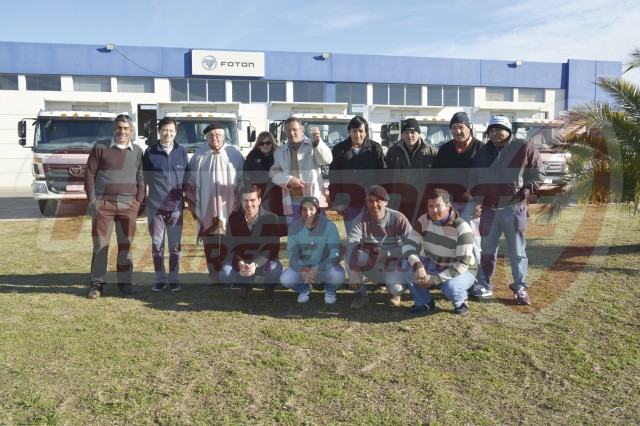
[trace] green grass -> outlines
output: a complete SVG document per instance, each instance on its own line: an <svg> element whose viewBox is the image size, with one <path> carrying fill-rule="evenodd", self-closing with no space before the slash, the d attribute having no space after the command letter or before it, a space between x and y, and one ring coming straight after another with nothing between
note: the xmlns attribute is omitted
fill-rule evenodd
<svg viewBox="0 0 640 426"><path fill-rule="evenodd" d="M140 222L135 259L139 295L134 298L119 297L113 285L107 287L105 297L93 301L86 298L90 253L89 222L81 218L0 223L3 242L0 252L0 424L321 424L480 424L640 424L640 293L637 276L640 265L640 222L625 209L610 207L598 232L597 247L560 296L526 313L495 300L470 303L471 313L465 317L455 317L440 292L433 292L440 311L431 316L409 317L400 309L387 307L385 293L371 293L372 304L361 311L349 311L350 293L342 288L336 305L325 306L321 292L315 290L309 303L298 307L295 293L279 288L274 302L266 302L257 288L249 301L239 301L236 289L215 288L207 283L200 248L186 246L182 293L151 293L153 278L145 226ZM568 209L557 224L529 228L532 282L552 268L567 242L580 232L584 209ZM531 293L535 301L544 297L533 286ZM192 234L186 233L185 243L193 243Z"/></svg>

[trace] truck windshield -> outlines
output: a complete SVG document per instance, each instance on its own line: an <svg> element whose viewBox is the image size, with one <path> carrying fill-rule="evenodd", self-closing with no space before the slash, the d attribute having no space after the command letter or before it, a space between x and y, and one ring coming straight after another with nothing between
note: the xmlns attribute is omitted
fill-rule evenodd
<svg viewBox="0 0 640 426"><path fill-rule="evenodd" d="M336 144L346 139L349 135L347 128L349 121L331 121L331 122L319 120L317 121L304 121L305 125L305 136L311 138L311 127L318 127L320 131L320 135L323 141L330 147L332 147Z"/></svg>
<svg viewBox="0 0 640 426"><path fill-rule="evenodd" d="M514 137L522 139L529 140L539 149L551 149L554 145L553 140L558 135L559 129L557 125L546 125L523 123L513 123Z"/></svg>
<svg viewBox="0 0 640 426"><path fill-rule="evenodd" d="M427 143L437 147L452 139L451 131L448 123L442 123L436 124L426 122L428 123L420 123L421 129L421 136Z"/></svg>
<svg viewBox="0 0 640 426"><path fill-rule="evenodd" d="M179 123L175 140L179 144L185 147L188 152L193 152L207 143L206 138L203 132L206 127L211 124L222 124L225 128L225 143L238 147L239 145L238 141L237 126L236 122L230 121L211 121L178 119Z"/></svg>
<svg viewBox="0 0 640 426"><path fill-rule="evenodd" d="M34 151L39 152L57 152L67 150L86 150L91 149L96 140L100 139L111 138L113 135L113 121L109 120L91 119L43 119L37 119L36 124L34 146Z"/></svg>

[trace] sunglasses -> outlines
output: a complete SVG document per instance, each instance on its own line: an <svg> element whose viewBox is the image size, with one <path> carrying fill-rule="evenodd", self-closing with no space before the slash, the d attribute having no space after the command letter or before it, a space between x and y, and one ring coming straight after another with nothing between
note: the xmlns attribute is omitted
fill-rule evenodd
<svg viewBox="0 0 640 426"><path fill-rule="evenodd" d="M269 140L264 140L260 142L258 142L258 146L268 146L272 144L273 143Z"/></svg>

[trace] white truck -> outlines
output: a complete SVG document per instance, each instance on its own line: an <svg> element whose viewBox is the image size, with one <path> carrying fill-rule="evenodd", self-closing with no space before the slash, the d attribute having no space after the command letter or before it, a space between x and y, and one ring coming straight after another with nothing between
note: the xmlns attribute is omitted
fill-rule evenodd
<svg viewBox="0 0 640 426"><path fill-rule="evenodd" d="M427 143L437 148L452 138L451 131L449 127L450 118L439 117L435 116L405 116L403 115L399 121L388 122L381 126L381 144L386 147L392 146L400 140L401 136L401 122L407 119L412 118L417 120L420 126L422 139Z"/></svg>
<svg viewBox="0 0 640 426"><path fill-rule="evenodd" d="M306 137L311 137L311 127L318 127L320 131L320 135L323 141L331 148L348 137L349 133L347 127L354 115L322 113L291 113L289 117L295 117L300 119L304 125ZM270 133L279 141L286 141L286 135L284 131L284 120L270 123L269 128ZM328 178L329 166L322 166L323 178Z"/></svg>
<svg viewBox="0 0 640 426"><path fill-rule="evenodd" d="M84 189L84 178L87 159L91 149L96 140L113 137L113 122L118 113L112 112L84 111L55 111L41 110L35 119L22 119L18 124L19 145L33 150L32 172L34 179L32 186L33 195L43 216L54 216L61 202L86 202L86 195ZM30 120L35 125L33 146L27 146L27 124Z"/></svg>
<svg viewBox="0 0 640 426"><path fill-rule="evenodd" d="M156 104L158 117L168 117L174 119L179 123L175 140L181 145L185 147L190 157L199 148L207 143L203 130L210 124L221 124L225 127L226 143L235 146L245 155L251 149L251 142L255 141L257 131L249 123L246 127L246 135L241 135L238 131L239 123L246 120L238 120L237 110L240 104L234 103L185 103L173 102ZM145 125L145 134L148 145L157 142L157 129L155 120L149 120Z"/></svg>
<svg viewBox="0 0 640 426"><path fill-rule="evenodd" d="M527 119L517 118L512 120L512 128L514 136L521 139L530 140L539 151L544 165L545 177L543 184L538 191L539 195L550 194L554 194L562 190L569 180L567 161L571 154L561 146L556 143L558 134L563 123L561 120L538 119Z"/></svg>

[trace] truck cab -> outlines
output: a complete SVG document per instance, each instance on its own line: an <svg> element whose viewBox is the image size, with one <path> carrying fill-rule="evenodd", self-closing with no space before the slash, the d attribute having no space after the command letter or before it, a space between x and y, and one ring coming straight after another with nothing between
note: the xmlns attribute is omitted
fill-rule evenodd
<svg viewBox="0 0 640 426"><path fill-rule="evenodd" d="M514 119L512 122L512 128L514 137L531 141L538 150L543 162L545 174L545 179L538 191L540 193L555 193L559 191L567 184L569 177L568 173L567 160L570 156L570 153L566 151L565 147L557 143L560 130L563 123L561 120L535 119Z"/></svg>
<svg viewBox="0 0 640 426"><path fill-rule="evenodd" d="M86 195L84 189L84 179L86 163L90 152L96 140L113 137L113 122L117 114L112 112L80 111L40 111L35 119L23 119L18 124L19 145L27 148L27 122L32 121L34 128L34 137L32 147L33 155L32 174L34 178L32 185L33 195L43 216L54 216L61 201L86 202Z"/></svg>

